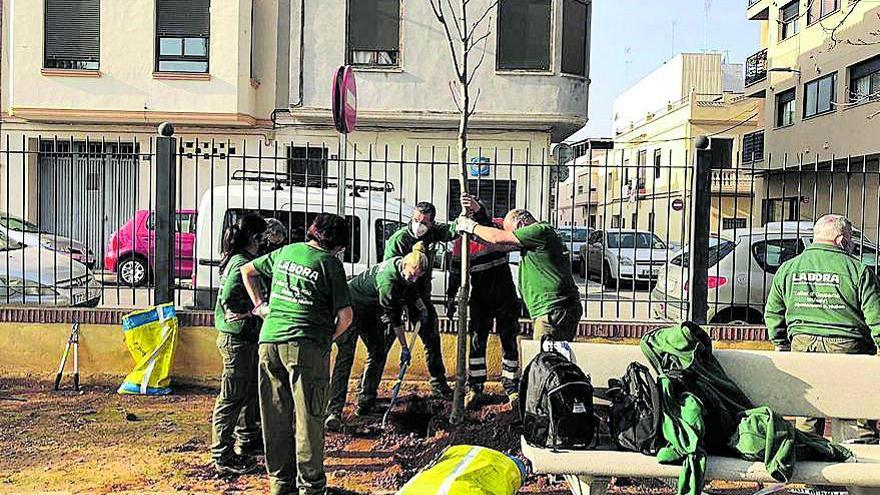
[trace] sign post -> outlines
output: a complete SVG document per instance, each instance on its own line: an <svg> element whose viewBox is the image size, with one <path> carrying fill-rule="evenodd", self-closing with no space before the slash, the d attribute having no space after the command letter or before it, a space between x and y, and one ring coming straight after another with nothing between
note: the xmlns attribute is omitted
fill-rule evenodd
<svg viewBox="0 0 880 495"><path fill-rule="evenodd" d="M345 218L347 190L347 135L355 130L357 119L357 88L354 73L351 66L339 66L334 75L332 89L332 114L335 128L340 134L340 140L342 152L338 160L337 187L337 214Z"/></svg>

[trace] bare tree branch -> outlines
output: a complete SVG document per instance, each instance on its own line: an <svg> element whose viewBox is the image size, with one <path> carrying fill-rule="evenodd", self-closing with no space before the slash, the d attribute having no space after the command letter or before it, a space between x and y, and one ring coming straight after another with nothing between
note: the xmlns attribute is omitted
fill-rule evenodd
<svg viewBox="0 0 880 495"><path fill-rule="evenodd" d="M466 84L471 84L475 77L485 58L487 50L487 42L484 41L480 57L474 65L469 76L467 78Z"/></svg>
<svg viewBox="0 0 880 495"><path fill-rule="evenodd" d="M473 102L470 109L469 108L467 114L469 118L470 117L473 116L476 110L477 104L481 95L481 90L479 87L475 96L473 99Z"/></svg>
<svg viewBox="0 0 880 495"><path fill-rule="evenodd" d="M464 30L465 26L462 26L459 20L457 15L456 10L452 3L452 0L446 0L447 6L449 10L453 23L452 23L458 36L457 40L464 40L467 34Z"/></svg>
<svg viewBox="0 0 880 495"><path fill-rule="evenodd" d="M493 0L480 17L472 25L469 34L475 33L479 28L482 23L488 18L490 19L489 14L497 7L499 0Z"/></svg>
<svg viewBox="0 0 880 495"><path fill-rule="evenodd" d="M454 69L457 75L461 74L462 70L458 58L455 45L455 41L450 30L442 5L442 0L429 0L430 5L435 16L440 24L443 26L449 47Z"/></svg>
<svg viewBox="0 0 880 495"><path fill-rule="evenodd" d="M448 84L452 95L453 101L459 113L463 112L460 103L459 105L459 100L460 96L457 90L455 81L449 81Z"/></svg>
<svg viewBox="0 0 880 495"><path fill-rule="evenodd" d="M485 40L492 35L491 31L487 31L471 43L469 45L466 49L466 53L470 53L471 50L477 45L481 42L485 41Z"/></svg>

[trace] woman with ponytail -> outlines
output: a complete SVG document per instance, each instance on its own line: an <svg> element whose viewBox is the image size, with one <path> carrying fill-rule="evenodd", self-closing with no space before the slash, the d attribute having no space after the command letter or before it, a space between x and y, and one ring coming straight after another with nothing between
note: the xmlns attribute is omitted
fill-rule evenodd
<svg viewBox="0 0 880 495"><path fill-rule="evenodd" d="M253 455L262 452L262 433L259 423L259 410L257 390L257 341L262 320L250 314L253 308L243 283L240 268L251 261L259 252L266 224L263 218L255 214L246 214L224 230L222 242L222 256L220 265L221 283L215 308L215 326L218 331L217 345L223 361L223 369L220 393L217 398L213 414L212 454L216 470L222 474L238 475L252 472L258 467Z"/></svg>
<svg viewBox="0 0 880 495"><path fill-rule="evenodd" d="M353 327L337 341L338 352L334 366L330 386L330 395L325 426L331 430L339 430L342 426L342 415L358 336L363 340L368 352L366 365L358 391L357 415L366 415L373 411L377 394L377 390L387 359L387 355L396 339L401 344L401 365L412 358L405 339L402 315L409 305L419 306L423 320L428 317L428 312L418 296L417 283L428 270L429 260L424 242L417 242L411 252L401 257L393 257L373 266L352 279L348 284L354 311Z"/></svg>

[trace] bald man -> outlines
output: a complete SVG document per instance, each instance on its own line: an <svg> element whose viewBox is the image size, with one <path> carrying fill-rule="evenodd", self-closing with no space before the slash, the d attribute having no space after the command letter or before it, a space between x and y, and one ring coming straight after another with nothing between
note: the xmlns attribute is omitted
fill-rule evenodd
<svg viewBox="0 0 880 495"><path fill-rule="evenodd" d="M880 344L880 287L873 272L853 256L852 225L848 219L840 215L829 214L822 217L815 223L812 244L800 255L782 264L773 279L765 310L765 321L770 339L778 351L856 354L876 354L876 345ZM845 420L835 419L832 424L832 437L834 441L871 441L877 434L869 422L862 420ZM800 430L822 435L824 431L824 418L798 418L797 426Z"/></svg>
<svg viewBox="0 0 880 495"><path fill-rule="evenodd" d="M511 249L521 249L522 258L519 268L519 289L526 307L533 322L533 339L541 339L545 334L556 341L569 341L574 339L583 310L579 296L579 291L573 278L571 264L567 248L552 226L547 223L538 222L531 213L523 209L514 209L507 214L503 222L503 230L480 225L470 218L460 217L456 224L458 231L474 234L486 243L505 246Z"/></svg>

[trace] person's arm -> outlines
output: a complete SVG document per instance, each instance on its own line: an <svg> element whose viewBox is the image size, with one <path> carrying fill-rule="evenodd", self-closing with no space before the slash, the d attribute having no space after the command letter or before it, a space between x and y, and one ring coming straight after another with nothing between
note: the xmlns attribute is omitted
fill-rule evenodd
<svg viewBox="0 0 880 495"><path fill-rule="evenodd" d="M261 272L256 268L255 261L243 265L240 270L241 271L242 281L254 307L255 315L260 307L261 309L266 304L263 298L263 289L261 279Z"/></svg>
<svg viewBox="0 0 880 495"><path fill-rule="evenodd" d="M790 351L791 346L787 330L787 325L785 317L786 307L783 286L786 277L781 268L775 275L771 283L771 288L765 305L764 318L768 333L769 340L773 343L775 349L779 351Z"/></svg>
<svg viewBox="0 0 880 495"><path fill-rule="evenodd" d="M337 311L336 320L336 324L334 332L332 336L332 340L336 340L348 330L353 320L353 312L351 306L347 306Z"/></svg>
<svg viewBox="0 0 880 495"><path fill-rule="evenodd" d="M474 220L464 217L460 217L456 222L459 231L471 233L489 244L494 244L519 247L523 247L519 240L514 233L492 227L488 227L477 224Z"/></svg>
<svg viewBox="0 0 880 495"><path fill-rule="evenodd" d="M860 300L861 310L866 324L870 330L871 336L878 347L880 347L880 284L875 274L869 268L865 268L860 285Z"/></svg>

